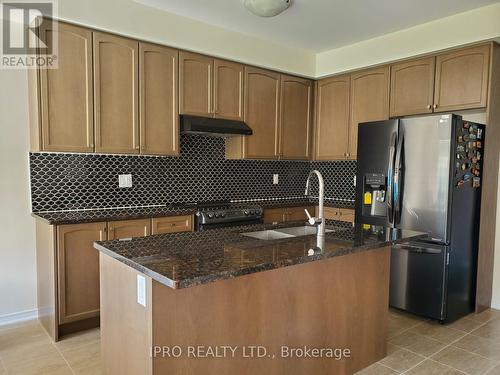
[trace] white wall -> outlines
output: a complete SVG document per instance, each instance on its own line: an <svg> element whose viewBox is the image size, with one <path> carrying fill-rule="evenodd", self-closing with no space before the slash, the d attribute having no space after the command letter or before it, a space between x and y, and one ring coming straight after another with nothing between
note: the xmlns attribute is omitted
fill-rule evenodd
<svg viewBox="0 0 500 375"><path fill-rule="evenodd" d="M341 72L384 63L457 46L490 39L496 39L500 37L500 3L444 18L403 30L340 48L318 53L316 57L316 77L321 77Z"/></svg>
<svg viewBox="0 0 500 375"><path fill-rule="evenodd" d="M493 288L492 307L500 310L500 199L497 206L496 231L496 244L495 249L494 272ZM498 191L498 195L500 198L500 173L499 176Z"/></svg>
<svg viewBox="0 0 500 375"><path fill-rule="evenodd" d="M23 312L29 316L36 307L35 231L34 220L30 215L30 202L28 160L29 140L27 75L25 71L0 69L0 130L2 135L0 139L0 287L0 324L7 319L6 315Z"/></svg>
<svg viewBox="0 0 500 375"><path fill-rule="evenodd" d="M59 18L65 20L137 38L155 42L175 47L199 52L278 70L313 77L315 72L315 54L309 51L276 44L266 40L232 31L142 5L129 0L59 0Z"/></svg>

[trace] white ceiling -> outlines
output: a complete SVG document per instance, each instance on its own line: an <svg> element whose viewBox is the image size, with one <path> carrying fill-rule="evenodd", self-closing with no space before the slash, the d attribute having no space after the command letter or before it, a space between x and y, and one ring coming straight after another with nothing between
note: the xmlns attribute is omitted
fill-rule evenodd
<svg viewBox="0 0 500 375"><path fill-rule="evenodd" d="M354 43L462 12L499 2L500 0L331 0L296 0L288 10L275 18L261 18L253 15L242 6L243 0L134 0L138 3L217 26L266 39L281 44L317 52L336 48Z"/></svg>

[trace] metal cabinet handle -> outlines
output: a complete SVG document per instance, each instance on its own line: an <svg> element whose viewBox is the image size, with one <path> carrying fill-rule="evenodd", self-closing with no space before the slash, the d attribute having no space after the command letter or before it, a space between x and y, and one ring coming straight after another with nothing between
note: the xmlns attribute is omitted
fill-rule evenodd
<svg viewBox="0 0 500 375"><path fill-rule="evenodd" d="M430 103L428 106L427 104L427 109L430 109L428 110L432 109L432 105Z"/></svg>
<svg viewBox="0 0 500 375"><path fill-rule="evenodd" d="M438 104L434 104L433 107L433 109L437 109L438 108Z"/></svg>

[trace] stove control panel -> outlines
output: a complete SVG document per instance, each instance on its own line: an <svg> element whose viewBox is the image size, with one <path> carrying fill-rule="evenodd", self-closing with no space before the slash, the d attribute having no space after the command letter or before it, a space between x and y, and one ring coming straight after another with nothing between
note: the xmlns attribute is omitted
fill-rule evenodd
<svg viewBox="0 0 500 375"><path fill-rule="evenodd" d="M260 207L251 207L247 208L239 208L221 209L217 209L201 210L196 213L198 220L200 224L211 224L226 223L257 220L263 218L263 209Z"/></svg>

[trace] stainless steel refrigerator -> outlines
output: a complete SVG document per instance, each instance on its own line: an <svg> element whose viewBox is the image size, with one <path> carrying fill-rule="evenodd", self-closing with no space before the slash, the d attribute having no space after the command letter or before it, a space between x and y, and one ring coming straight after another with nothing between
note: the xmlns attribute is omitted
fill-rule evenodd
<svg viewBox="0 0 500 375"><path fill-rule="evenodd" d="M444 322L456 320L472 311L475 303L475 295L482 175L485 129L484 125L465 121L459 115L443 114L359 124L356 196L356 222L366 224L381 225L424 232L428 238L394 246L391 253L390 306Z"/></svg>

